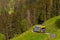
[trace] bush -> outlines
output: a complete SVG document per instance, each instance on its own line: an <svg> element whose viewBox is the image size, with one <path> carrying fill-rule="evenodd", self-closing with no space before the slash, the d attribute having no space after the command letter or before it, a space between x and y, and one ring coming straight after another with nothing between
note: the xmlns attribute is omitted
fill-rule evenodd
<svg viewBox="0 0 60 40"><path fill-rule="evenodd" d="M25 19L24 18L21 22L21 31L23 31L23 32L27 30L27 20Z"/></svg>
<svg viewBox="0 0 60 40"><path fill-rule="evenodd" d="M0 40L4 40L4 35L0 33Z"/></svg>

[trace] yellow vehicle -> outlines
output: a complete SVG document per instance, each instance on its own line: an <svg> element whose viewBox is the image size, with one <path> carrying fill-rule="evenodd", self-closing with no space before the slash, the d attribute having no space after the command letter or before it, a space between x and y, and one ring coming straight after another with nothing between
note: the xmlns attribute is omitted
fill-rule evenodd
<svg viewBox="0 0 60 40"><path fill-rule="evenodd" d="M36 25L35 27L34 25L33 31L36 32L40 32L45 33L46 29L47 28L43 25Z"/></svg>
<svg viewBox="0 0 60 40"><path fill-rule="evenodd" d="M44 33L46 32L46 27L43 25L41 25L40 28L41 28L41 32Z"/></svg>
<svg viewBox="0 0 60 40"><path fill-rule="evenodd" d="M45 28L45 26L43 25L41 25L40 28Z"/></svg>

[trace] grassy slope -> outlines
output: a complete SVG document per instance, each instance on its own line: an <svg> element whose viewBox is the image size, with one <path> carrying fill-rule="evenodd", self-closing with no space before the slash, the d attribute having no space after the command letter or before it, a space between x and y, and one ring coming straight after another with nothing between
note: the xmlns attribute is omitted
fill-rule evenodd
<svg viewBox="0 0 60 40"><path fill-rule="evenodd" d="M60 16L59 16L52 18L45 22L43 25L45 25L48 33L50 33L55 34L55 38L51 39L50 37L49 39L49 35L40 33L35 33L31 31L33 30L30 30L17 37L15 37L12 39L10 40L60 40L60 29L56 28L58 26L54 25L57 23L55 23L57 19L60 19Z"/></svg>

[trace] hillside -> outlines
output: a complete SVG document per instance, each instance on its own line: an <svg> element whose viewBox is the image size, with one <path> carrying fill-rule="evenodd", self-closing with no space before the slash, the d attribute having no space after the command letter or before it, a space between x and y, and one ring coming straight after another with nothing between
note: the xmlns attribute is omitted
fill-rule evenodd
<svg viewBox="0 0 60 40"><path fill-rule="evenodd" d="M38 33L32 32L32 29L24 33L19 36L15 37L12 39L10 40L60 40L60 24L59 26L60 22L60 16L59 16L52 18L42 24L46 26L46 33L50 33L48 34ZM54 34L56 36L54 38L50 38L50 34Z"/></svg>

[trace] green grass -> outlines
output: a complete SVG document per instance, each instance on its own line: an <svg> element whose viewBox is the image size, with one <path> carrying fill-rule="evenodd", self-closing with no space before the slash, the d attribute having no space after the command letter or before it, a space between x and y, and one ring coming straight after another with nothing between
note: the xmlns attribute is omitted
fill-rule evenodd
<svg viewBox="0 0 60 40"><path fill-rule="evenodd" d="M32 29L31 29L20 35L16 37L15 37L12 39L10 40L60 40L60 27L59 29L60 25L57 24L60 24L60 21L57 19L60 19L60 16L58 16L53 18L52 18L42 24L46 26L46 32L53 34L55 34L55 37L53 38L51 38L50 39L49 34L36 33L32 32Z"/></svg>

